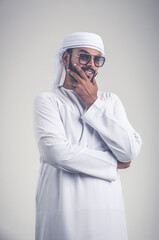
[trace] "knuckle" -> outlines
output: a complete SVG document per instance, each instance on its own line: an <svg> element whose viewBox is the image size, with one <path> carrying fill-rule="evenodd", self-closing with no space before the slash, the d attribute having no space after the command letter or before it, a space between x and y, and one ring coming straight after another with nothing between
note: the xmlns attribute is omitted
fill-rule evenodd
<svg viewBox="0 0 159 240"><path fill-rule="evenodd" d="M129 168L130 166L130 162L126 163L126 168Z"/></svg>
<svg viewBox="0 0 159 240"><path fill-rule="evenodd" d="M79 65L75 65L76 69L81 73L82 71L81 67Z"/></svg>

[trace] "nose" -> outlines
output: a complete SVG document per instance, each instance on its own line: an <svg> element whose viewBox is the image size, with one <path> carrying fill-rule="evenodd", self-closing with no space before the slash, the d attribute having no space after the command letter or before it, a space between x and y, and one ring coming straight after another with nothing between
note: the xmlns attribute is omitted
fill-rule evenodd
<svg viewBox="0 0 159 240"><path fill-rule="evenodd" d="M91 56L91 58L88 64L89 65L93 68L95 67L94 62L94 57Z"/></svg>

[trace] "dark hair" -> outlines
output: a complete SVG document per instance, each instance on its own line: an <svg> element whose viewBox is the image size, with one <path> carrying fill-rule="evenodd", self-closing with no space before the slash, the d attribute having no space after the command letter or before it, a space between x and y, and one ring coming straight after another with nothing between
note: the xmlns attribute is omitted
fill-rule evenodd
<svg viewBox="0 0 159 240"><path fill-rule="evenodd" d="M74 48L70 48L66 50L69 54L72 54Z"/></svg>

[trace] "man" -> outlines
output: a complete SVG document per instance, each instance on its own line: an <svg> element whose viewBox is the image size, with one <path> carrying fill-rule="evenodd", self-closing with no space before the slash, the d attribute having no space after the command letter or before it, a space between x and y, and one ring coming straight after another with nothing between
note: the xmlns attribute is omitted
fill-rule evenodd
<svg viewBox="0 0 159 240"><path fill-rule="evenodd" d="M56 56L53 86L53 92L43 93L36 97L34 105L35 115L35 132L41 159L41 169L39 177L36 200L36 240L126 240L127 236L124 209L121 187L118 169L126 168L130 166L130 162L138 155L142 143L139 135L132 127L128 121L124 108L120 100L115 94L98 92L95 77L99 69L105 62L103 41L99 36L93 33L77 32L67 36Z"/></svg>

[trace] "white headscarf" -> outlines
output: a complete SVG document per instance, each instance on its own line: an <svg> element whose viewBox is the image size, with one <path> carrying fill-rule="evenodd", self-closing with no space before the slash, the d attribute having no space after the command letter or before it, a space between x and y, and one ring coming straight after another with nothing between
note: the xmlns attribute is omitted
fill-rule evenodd
<svg viewBox="0 0 159 240"><path fill-rule="evenodd" d="M92 33L84 32L76 32L67 36L64 40L61 47L57 52L55 58L54 68L53 73L53 82L52 86L53 90L58 87L63 85L65 78L66 73L64 65L62 59L63 55L66 50L70 48L74 48L85 47L94 49L100 51L103 56L104 54L104 45L102 40L100 36L96 34Z"/></svg>

